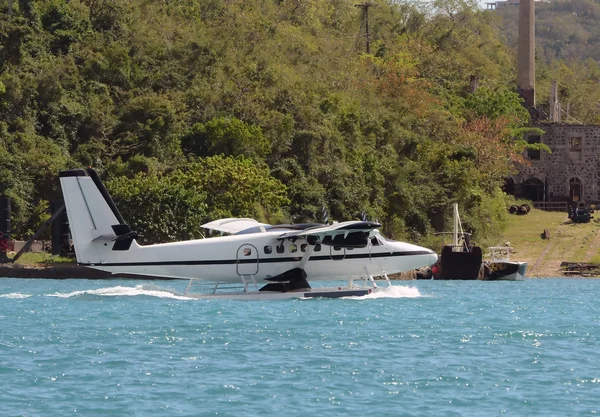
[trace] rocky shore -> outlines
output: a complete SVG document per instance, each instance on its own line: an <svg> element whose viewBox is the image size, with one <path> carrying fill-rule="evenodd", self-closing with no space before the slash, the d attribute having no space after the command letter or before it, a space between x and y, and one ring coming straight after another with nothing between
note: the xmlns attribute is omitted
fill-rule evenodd
<svg viewBox="0 0 600 417"><path fill-rule="evenodd" d="M61 264L41 265L0 264L0 278L35 278L58 279L120 279L124 278L147 279L155 280L162 279L171 279L162 277L125 274L115 274L75 264L65 263Z"/></svg>

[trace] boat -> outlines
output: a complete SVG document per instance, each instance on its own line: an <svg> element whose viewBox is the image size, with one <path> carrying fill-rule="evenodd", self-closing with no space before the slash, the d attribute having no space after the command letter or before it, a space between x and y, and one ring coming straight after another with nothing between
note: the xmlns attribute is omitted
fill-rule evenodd
<svg viewBox="0 0 600 417"><path fill-rule="evenodd" d="M491 252L491 261L486 261L483 266L483 280L492 281L492 280L497 281L501 280L508 281L523 281L526 273L527 262L523 262L511 261L510 257L512 248L508 246L496 246L489 248Z"/></svg>
<svg viewBox="0 0 600 417"><path fill-rule="evenodd" d="M431 268L432 278L438 280L476 280L480 277L483 258L481 247L472 245L470 239L470 234L463 230L458 211L458 203L453 205L453 221L452 244L443 246L438 262ZM449 232L440 233L443 236Z"/></svg>

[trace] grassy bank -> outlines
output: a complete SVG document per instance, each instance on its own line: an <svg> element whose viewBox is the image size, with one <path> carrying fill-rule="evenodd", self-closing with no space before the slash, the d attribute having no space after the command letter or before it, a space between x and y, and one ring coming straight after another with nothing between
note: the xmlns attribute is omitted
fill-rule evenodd
<svg viewBox="0 0 600 417"><path fill-rule="evenodd" d="M57 256L53 256L47 253L37 253L27 252L23 253L15 263L19 265L51 265L55 264L76 263L75 259L66 257ZM13 258L16 253L8 253L9 258Z"/></svg>
<svg viewBox="0 0 600 417"><path fill-rule="evenodd" d="M535 276L544 277L561 275L561 261L599 263L600 259L597 249L600 245L600 218L594 218L588 223L572 223L564 212L549 212L533 209L526 215L512 215L509 226L505 232L498 240L497 245L508 243L514 248L513 260L529 262L527 276ZM546 228L549 233L550 239L543 239L542 234ZM600 213L595 213L595 217L600 217Z"/></svg>

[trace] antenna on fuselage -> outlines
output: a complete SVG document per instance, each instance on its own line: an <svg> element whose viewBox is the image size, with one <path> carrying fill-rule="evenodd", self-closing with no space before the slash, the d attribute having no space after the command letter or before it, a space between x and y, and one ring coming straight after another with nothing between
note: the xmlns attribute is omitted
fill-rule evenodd
<svg viewBox="0 0 600 417"><path fill-rule="evenodd" d="M322 221L325 224L329 224L329 219L328 212L324 204L321 209Z"/></svg>

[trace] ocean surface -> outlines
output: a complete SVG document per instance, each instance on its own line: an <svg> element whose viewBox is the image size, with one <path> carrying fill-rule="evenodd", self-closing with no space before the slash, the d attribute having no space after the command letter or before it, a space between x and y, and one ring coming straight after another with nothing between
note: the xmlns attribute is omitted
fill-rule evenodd
<svg viewBox="0 0 600 417"><path fill-rule="evenodd" d="M527 279L523 282L439 281L399 281L382 293L361 298L266 301L199 300L182 297L186 282L117 280L100 281L0 279L0 416L343 416L579 416L600 414L600 279Z"/></svg>

